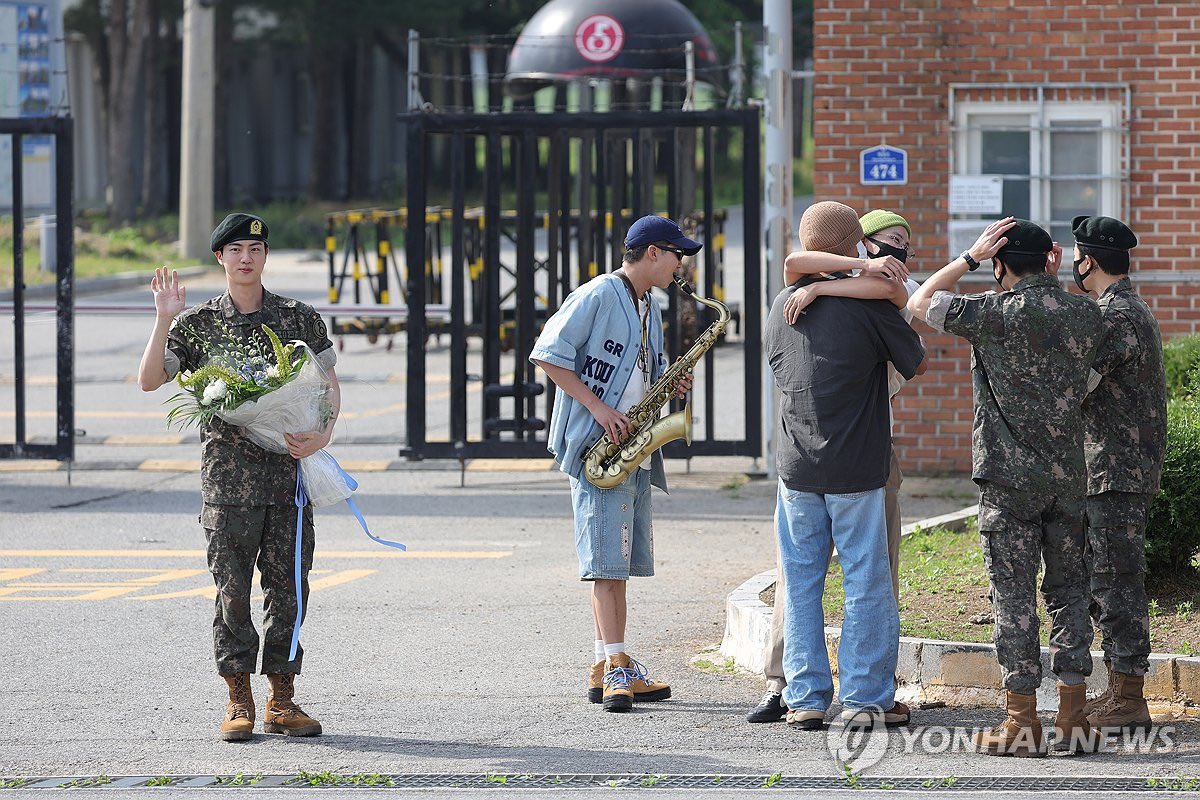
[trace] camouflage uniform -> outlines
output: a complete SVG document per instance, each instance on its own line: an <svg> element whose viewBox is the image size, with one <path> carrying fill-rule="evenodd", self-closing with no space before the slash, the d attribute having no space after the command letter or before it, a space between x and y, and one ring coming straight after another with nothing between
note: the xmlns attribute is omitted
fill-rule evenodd
<svg viewBox="0 0 1200 800"><path fill-rule="evenodd" d="M1091 615L1102 635L1102 647L1115 672L1137 675L1146 673L1150 649L1148 608L1144 582L1145 560L1145 529L1151 500L1158 489L1165 449L1167 403L1160 330L1154 316L1126 277L1114 282L1098 300L1103 314L1102 341L1094 362L1089 387L1095 387L1083 403L1085 450L1088 477L1086 558L1091 579Z"/></svg>
<svg viewBox="0 0 1200 800"><path fill-rule="evenodd" d="M288 660L296 607L294 574L296 461L287 453L272 453L251 442L243 429L215 418L201 430L202 455L201 482L204 506L199 520L207 535L208 561L217 589L213 644L219 673L254 672L260 640L251 620L250 601L254 568L257 564L265 597L263 673L299 673L303 652L299 647L295 661ZM227 293L181 313L169 334L165 364L168 375L199 369L209 360L203 343L224 341L226 328L238 339L265 338L260 325L267 324L284 341L299 339L309 344L324 368L332 367L337 359L323 321L314 309L300 302L272 294L264 289L262 309L249 314L240 314ZM303 514L302 561L302 588L307 610L307 576L311 565L315 538L311 506Z"/></svg>
<svg viewBox="0 0 1200 800"><path fill-rule="evenodd" d="M961 336L972 344L972 370L975 416L973 431L973 478L980 486L980 534L996 621L993 633L1006 690L1029 694L1042 682L1036 597L1039 562L1046 561L1042 590L1051 619L1051 665L1054 672L1091 673L1087 587L1082 579L1084 564L1083 500L1086 488L1080 404L1087 391L1088 369L1099 342L1100 313L1095 303L1064 291L1052 275L1040 273L1022 279L1009 291L965 295L937 292L931 300L927 321L936 329Z"/></svg>

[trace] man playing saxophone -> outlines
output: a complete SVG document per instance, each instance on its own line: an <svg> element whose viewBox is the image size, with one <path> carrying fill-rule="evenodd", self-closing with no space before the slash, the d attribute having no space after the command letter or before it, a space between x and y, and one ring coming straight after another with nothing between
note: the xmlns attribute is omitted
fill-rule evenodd
<svg viewBox="0 0 1200 800"><path fill-rule="evenodd" d="M667 491L662 455L656 450L613 488L600 488L585 477L585 454L601 438L624 443L637 428L626 414L640 403L666 369L660 308L649 289L669 287L685 256L695 255L703 245L686 237L676 222L648 215L636 221L628 230L622 266L575 289L547 322L529 357L558 386L548 444L560 469L570 477L580 578L593 584L591 601L595 627L595 661L588 678L588 699L609 711L629 711L634 701L664 700L672 694L669 685L649 680L643 665L628 656L626 640L626 584L629 577L654 575L651 484ZM683 373L674 391L681 398L691 389L691 375Z"/></svg>

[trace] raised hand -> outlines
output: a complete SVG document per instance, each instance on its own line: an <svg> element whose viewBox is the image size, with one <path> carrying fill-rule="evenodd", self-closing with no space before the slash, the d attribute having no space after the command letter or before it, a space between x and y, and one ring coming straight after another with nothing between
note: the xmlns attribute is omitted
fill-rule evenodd
<svg viewBox="0 0 1200 800"><path fill-rule="evenodd" d="M160 318L172 320L186 309L186 288L180 284L177 271L173 270L168 271L166 267L160 267L155 269L155 274L151 282L151 289L154 299L156 313Z"/></svg>
<svg viewBox="0 0 1200 800"><path fill-rule="evenodd" d="M868 259L862 270L862 274L871 275L902 281L909 279L909 272L905 263L891 255L872 258Z"/></svg>
<svg viewBox="0 0 1200 800"><path fill-rule="evenodd" d="M1016 223L1015 218L1010 216L992 223L988 225L969 249L972 258L979 262L992 258L1008 241L1005 235Z"/></svg>

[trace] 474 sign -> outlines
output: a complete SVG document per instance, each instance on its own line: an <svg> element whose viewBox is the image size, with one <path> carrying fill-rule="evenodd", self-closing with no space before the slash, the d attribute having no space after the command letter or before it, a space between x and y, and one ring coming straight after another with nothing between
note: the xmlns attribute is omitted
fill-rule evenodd
<svg viewBox="0 0 1200 800"><path fill-rule="evenodd" d="M613 59L621 52L625 37L623 29L619 22L611 16L599 14L586 17L578 26L575 33L575 45L579 53L586 59L593 62L605 62Z"/></svg>
<svg viewBox="0 0 1200 800"><path fill-rule="evenodd" d="M906 184L908 156L905 150L885 145L880 145L860 151L860 184L868 185Z"/></svg>

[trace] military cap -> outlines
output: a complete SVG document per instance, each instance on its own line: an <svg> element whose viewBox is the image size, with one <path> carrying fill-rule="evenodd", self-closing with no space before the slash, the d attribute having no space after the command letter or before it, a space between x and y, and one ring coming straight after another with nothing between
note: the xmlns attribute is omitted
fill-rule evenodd
<svg viewBox="0 0 1200 800"><path fill-rule="evenodd" d="M1053 241L1048 233L1044 229L1032 222L1018 219L1013 227L1009 229L1005 235L1008 241L999 250L995 256L1002 258L1008 254L1043 255L1050 252L1053 247Z"/></svg>
<svg viewBox="0 0 1200 800"><path fill-rule="evenodd" d="M1137 246L1137 237L1127 225L1116 219L1105 216L1095 216L1079 215L1072 220L1072 230L1077 244L1105 249L1126 251Z"/></svg>
<svg viewBox="0 0 1200 800"><path fill-rule="evenodd" d="M267 243L268 229L266 223L259 217L243 213L231 213L213 230L210 241L212 252L218 252L229 242L241 240L256 240Z"/></svg>

